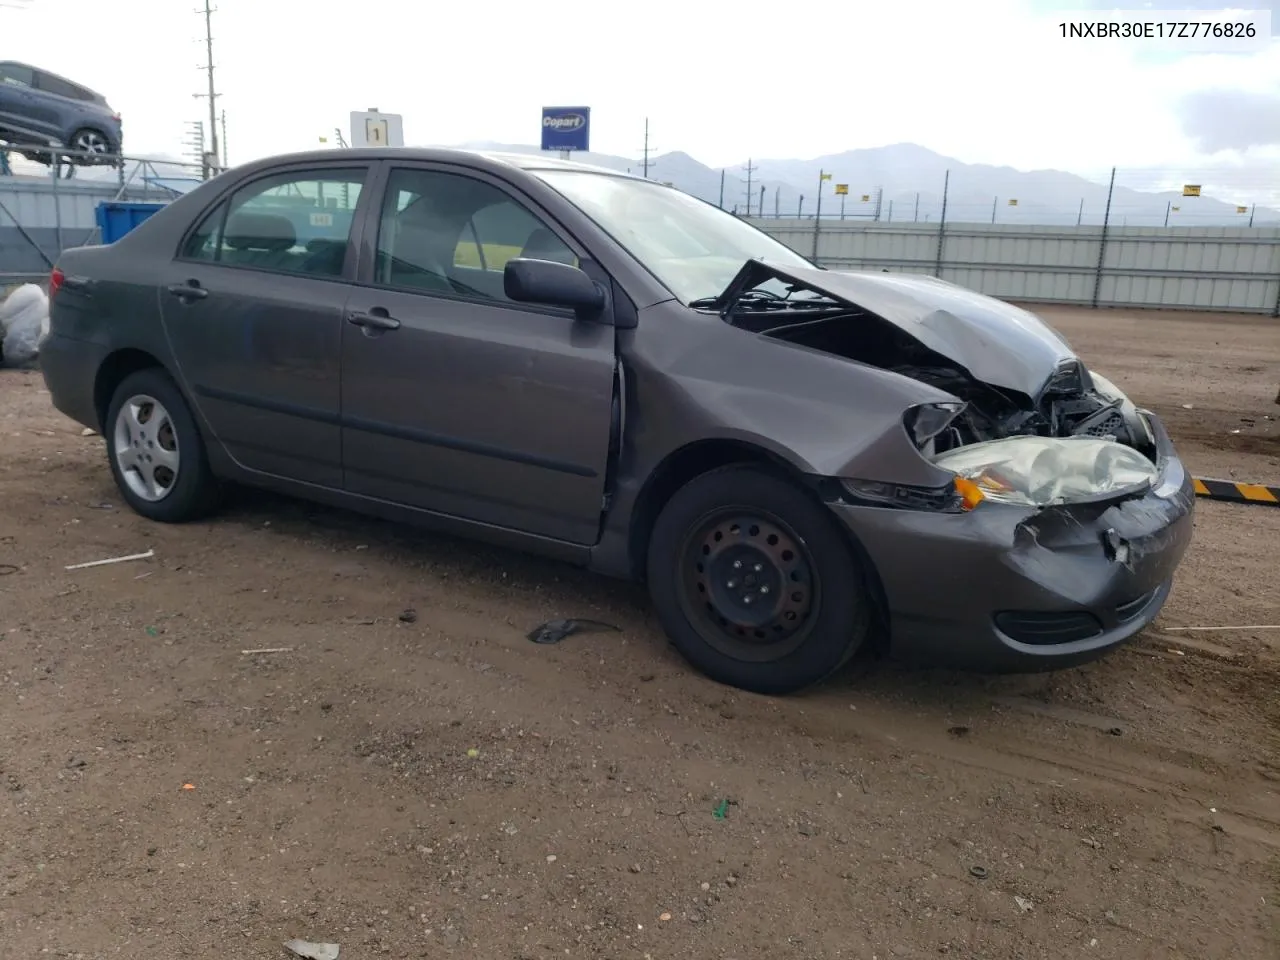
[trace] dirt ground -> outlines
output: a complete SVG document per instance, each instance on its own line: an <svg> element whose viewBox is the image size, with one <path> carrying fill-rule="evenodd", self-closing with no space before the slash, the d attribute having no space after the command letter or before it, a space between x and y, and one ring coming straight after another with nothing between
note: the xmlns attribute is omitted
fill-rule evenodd
<svg viewBox="0 0 1280 960"><path fill-rule="evenodd" d="M262 495L244 494L213 522L178 529L149 524L124 509L106 469L102 442L52 410L38 372L0 372L0 565L0 755L0 952L5 958L276 959L290 937L340 943L345 958L866 958L958 957L1275 960L1280 954L1280 631L1168 632L1167 627L1280 624L1280 509L1200 502L1194 546L1158 626L1103 662L1049 676L992 678L865 663L806 696L773 700L718 687L694 674L665 645L640 592L563 567ZM1280 484L1280 325L1276 320L1042 309L1091 362L1164 418L1197 474ZM540 647L523 638L531 626L555 616L590 616L622 627ZM154 560L71 571L64 565L151 550Z"/></svg>

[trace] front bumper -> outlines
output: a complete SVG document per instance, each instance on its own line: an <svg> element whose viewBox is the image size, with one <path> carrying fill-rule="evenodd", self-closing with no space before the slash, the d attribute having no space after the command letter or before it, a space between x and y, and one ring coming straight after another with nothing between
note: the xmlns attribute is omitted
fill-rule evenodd
<svg viewBox="0 0 1280 960"><path fill-rule="evenodd" d="M1191 541L1195 497L1191 478L1176 455L1164 427L1154 415L1146 412L1159 452L1160 476L1156 486L1142 498L1110 503L1033 509L988 502L965 514L944 514L833 503L830 507L857 537L876 569L886 597L893 655L935 664L997 672L1027 672L1064 667L1093 660L1136 635L1158 615L1170 592L1174 574Z"/></svg>

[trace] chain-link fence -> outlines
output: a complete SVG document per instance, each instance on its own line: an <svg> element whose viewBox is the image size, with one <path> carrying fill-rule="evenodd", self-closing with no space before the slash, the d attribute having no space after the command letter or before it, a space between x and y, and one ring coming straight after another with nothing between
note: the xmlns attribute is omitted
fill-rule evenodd
<svg viewBox="0 0 1280 960"><path fill-rule="evenodd" d="M1058 226L1123 226L1176 227L1181 226L1280 227L1280 168L1117 169L1088 178L1055 171L1021 172L1005 168L972 166L954 170L884 172L884 176L813 170L809 190L796 185L797 173L784 183L775 178L779 172L761 164L749 195L743 190L721 206L741 215L765 219L809 219L936 224L940 222Z"/></svg>

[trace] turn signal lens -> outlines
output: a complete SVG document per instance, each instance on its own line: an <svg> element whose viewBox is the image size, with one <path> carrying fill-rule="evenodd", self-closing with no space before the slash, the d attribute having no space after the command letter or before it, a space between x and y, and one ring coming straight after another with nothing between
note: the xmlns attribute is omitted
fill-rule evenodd
<svg viewBox="0 0 1280 960"><path fill-rule="evenodd" d="M969 479L962 477L956 477L954 481L955 488L960 497L966 511L973 509L985 500L985 495L979 486Z"/></svg>

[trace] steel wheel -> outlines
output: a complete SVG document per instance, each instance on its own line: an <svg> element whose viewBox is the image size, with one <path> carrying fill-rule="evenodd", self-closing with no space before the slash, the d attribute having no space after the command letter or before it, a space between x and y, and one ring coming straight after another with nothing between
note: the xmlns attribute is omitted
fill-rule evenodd
<svg viewBox="0 0 1280 960"><path fill-rule="evenodd" d="M121 476L131 491L142 500L153 503L164 500L171 492L178 479L180 466L180 453L177 434L170 412L157 400L149 395L130 396L121 406L115 420L113 437L116 462Z"/></svg>
<svg viewBox="0 0 1280 960"><path fill-rule="evenodd" d="M806 640L817 618L820 602L820 584L816 566L804 541L779 519L759 511L731 508L713 512L692 527L681 548L680 601L685 613L707 643L728 657L758 662L779 659L794 651Z"/></svg>
<svg viewBox="0 0 1280 960"><path fill-rule="evenodd" d="M107 155L109 151L109 144L105 136L95 130L81 130L75 136L71 145L72 149L83 153L95 155Z"/></svg>

